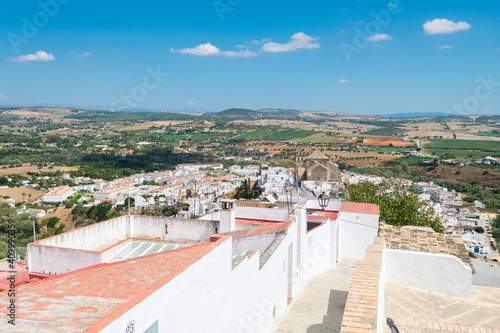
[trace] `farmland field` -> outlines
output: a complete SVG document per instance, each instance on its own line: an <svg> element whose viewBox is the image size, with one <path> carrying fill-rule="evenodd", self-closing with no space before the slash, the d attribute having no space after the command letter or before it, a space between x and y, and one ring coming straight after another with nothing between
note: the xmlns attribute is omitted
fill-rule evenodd
<svg viewBox="0 0 500 333"><path fill-rule="evenodd" d="M388 146L391 144L395 147L413 147L414 143L410 141L405 141L399 138L364 138L363 141L362 145L365 146Z"/></svg>
<svg viewBox="0 0 500 333"><path fill-rule="evenodd" d="M314 143L329 143L335 141L335 137L327 135L326 133L321 132L317 132L317 133L298 140L297 141L297 142Z"/></svg>
<svg viewBox="0 0 500 333"><path fill-rule="evenodd" d="M454 158L463 159L480 158L484 157L489 156L495 157L500 156L500 152L481 152L470 150L448 149L426 149L427 152L442 156L446 155L447 154L451 154Z"/></svg>
<svg viewBox="0 0 500 333"><path fill-rule="evenodd" d="M169 141L174 140L172 141L177 141L186 139L186 138L190 136L186 134L180 134L172 135L162 134L164 135L159 135L158 137L163 140Z"/></svg>
<svg viewBox="0 0 500 333"><path fill-rule="evenodd" d="M10 168L8 166L4 166L0 165L0 174L17 174L25 176L28 176L28 172L36 173L45 172L54 172L59 170L63 172L76 171L79 169L75 167L62 167L56 166L52 168L47 167L43 167L40 169L36 166L32 166L28 163L22 165L22 167L18 167Z"/></svg>
<svg viewBox="0 0 500 333"><path fill-rule="evenodd" d="M224 133L201 133L199 134L195 134L190 137L191 140L196 141L202 141L214 138L218 138L219 137L224 136Z"/></svg>
<svg viewBox="0 0 500 333"><path fill-rule="evenodd" d="M490 152L500 152L500 142L492 141L470 140L457 140L435 139L430 139L425 146L426 149L446 149L469 150L480 150Z"/></svg>
<svg viewBox="0 0 500 333"><path fill-rule="evenodd" d="M7 196L11 198L12 199L16 200L16 202L22 202L23 198L22 194L24 193L25 195L24 200L31 201L33 201L37 199L47 192L37 190L32 188L24 187L15 187L17 188L12 188L0 189L0 196L4 196L3 197ZM32 194L31 198L29 198L29 194Z"/></svg>
<svg viewBox="0 0 500 333"><path fill-rule="evenodd" d="M241 138L249 140L254 140L275 141L283 141L285 140L290 141L297 140L319 133L315 131L309 131L303 130L301 131L255 131L244 134L236 137L237 139Z"/></svg>

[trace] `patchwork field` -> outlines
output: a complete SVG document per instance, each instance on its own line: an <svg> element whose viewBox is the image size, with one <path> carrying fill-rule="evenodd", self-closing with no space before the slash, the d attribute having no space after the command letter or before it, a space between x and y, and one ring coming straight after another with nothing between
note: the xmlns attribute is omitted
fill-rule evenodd
<svg viewBox="0 0 500 333"><path fill-rule="evenodd" d="M308 131L302 130L304 131L254 131L235 137L235 139L245 139L251 141L257 140L268 141L296 141L318 133L315 131Z"/></svg>
<svg viewBox="0 0 500 333"><path fill-rule="evenodd" d="M262 119L260 120L236 120L231 122L231 124L243 124L249 126L279 126L285 128L305 130L311 130L320 127L322 127L312 123L302 121L286 120L276 120Z"/></svg>
<svg viewBox="0 0 500 333"><path fill-rule="evenodd" d="M172 126L177 126L183 124L192 123L192 121L187 120L185 121L160 121L148 122L132 125L134 126L128 126L121 128L122 130L129 131L134 131L145 130L153 127Z"/></svg>

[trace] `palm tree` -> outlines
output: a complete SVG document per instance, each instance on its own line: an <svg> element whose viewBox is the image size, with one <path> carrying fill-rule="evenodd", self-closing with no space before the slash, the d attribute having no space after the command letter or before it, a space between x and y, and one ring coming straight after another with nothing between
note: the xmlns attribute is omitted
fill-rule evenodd
<svg viewBox="0 0 500 333"><path fill-rule="evenodd" d="M26 195L23 191L22 195L23 199L23 202L26 200L24 199Z"/></svg>
<svg viewBox="0 0 500 333"><path fill-rule="evenodd" d="M31 200L32 194L31 193L29 195L28 193L29 200L31 204Z"/></svg>

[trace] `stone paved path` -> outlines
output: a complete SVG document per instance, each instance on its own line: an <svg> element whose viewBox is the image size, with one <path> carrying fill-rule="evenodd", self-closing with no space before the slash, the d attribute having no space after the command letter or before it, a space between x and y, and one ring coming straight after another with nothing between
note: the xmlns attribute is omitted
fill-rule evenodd
<svg viewBox="0 0 500 333"><path fill-rule="evenodd" d="M437 332L500 333L500 288L477 286L472 286L472 293L471 302L464 301L454 298L437 295L431 293L388 284L386 288L385 303L385 317L389 317L394 320L400 332L417 333ZM384 324L384 332L390 333L388 326Z"/></svg>
<svg viewBox="0 0 500 333"><path fill-rule="evenodd" d="M297 299L295 303L292 303L291 308L277 324L272 332L275 333L318 333L327 332L329 333L340 332L342 319L354 268L354 265L358 262L354 259L345 259L339 264L337 269L330 270L323 274L311 280Z"/></svg>

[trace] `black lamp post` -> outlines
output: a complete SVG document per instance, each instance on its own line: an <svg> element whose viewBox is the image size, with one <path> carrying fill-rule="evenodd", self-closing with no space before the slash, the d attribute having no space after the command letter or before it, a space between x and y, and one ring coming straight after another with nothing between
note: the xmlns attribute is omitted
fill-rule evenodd
<svg viewBox="0 0 500 333"><path fill-rule="evenodd" d="M319 205L322 209L323 210L328 206L330 199L330 197L326 194L324 192L319 196L318 197L318 201Z"/></svg>

